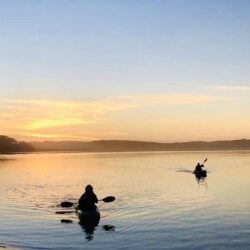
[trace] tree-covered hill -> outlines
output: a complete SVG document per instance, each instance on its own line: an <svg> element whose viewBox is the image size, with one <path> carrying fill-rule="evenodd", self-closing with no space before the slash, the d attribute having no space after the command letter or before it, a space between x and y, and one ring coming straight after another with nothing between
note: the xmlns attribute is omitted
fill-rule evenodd
<svg viewBox="0 0 250 250"><path fill-rule="evenodd" d="M250 150L250 140L243 139L239 140L219 141L206 142L200 141L187 142L171 143L145 142L147 141L133 141L111 140L104 140L88 142L74 141L54 141L36 142L32 142L32 144L37 151L53 151L92 152L128 152L151 151L195 151L218 150Z"/></svg>
<svg viewBox="0 0 250 250"><path fill-rule="evenodd" d="M35 148L29 143L21 141L20 142L14 139L4 135L0 135L0 154L10 153L27 152L31 152L35 151Z"/></svg>

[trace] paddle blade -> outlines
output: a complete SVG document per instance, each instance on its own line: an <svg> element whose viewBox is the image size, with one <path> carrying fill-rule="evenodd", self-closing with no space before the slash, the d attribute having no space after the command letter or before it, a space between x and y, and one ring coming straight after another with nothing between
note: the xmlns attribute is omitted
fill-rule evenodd
<svg viewBox="0 0 250 250"><path fill-rule="evenodd" d="M109 196L101 200L107 203L109 202L113 202L115 199L115 197L113 196Z"/></svg>
<svg viewBox="0 0 250 250"><path fill-rule="evenodd" d="M61 207L71 207L75 204L74 203L66 201L65 202L61 202Z"/></svg>
<svg viewBox="0 0 250 250"><path fill-rule="evenodd" d="M68 214L75 213L74 209L73 211L56 211L55 214Z"/></svg>

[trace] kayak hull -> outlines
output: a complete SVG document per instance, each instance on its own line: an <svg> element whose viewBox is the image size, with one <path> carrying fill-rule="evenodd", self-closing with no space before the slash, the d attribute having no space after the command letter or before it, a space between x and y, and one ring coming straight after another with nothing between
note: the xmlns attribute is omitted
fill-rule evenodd
<svg viewBox="0 0 250 250"><path fill-rule="evenodd" d="M96 210L97 211L89 211L77 210L77 214L79 218L81 224L89 227L94 227L98 225L100 220L100 212Z"/></svg>
<svg viewBox="0 0 250 250"><path fill-rule="evenodd" d="M198 178L207 177L207 171L205 170L203 170L199 172L194 171L195 176Z"/></svg>

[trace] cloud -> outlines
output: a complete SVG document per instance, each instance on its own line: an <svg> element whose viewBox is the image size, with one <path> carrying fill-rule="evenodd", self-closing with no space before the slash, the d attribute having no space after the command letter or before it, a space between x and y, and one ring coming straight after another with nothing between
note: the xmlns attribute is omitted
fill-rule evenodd
<svg viewBox="0 0 250 250"><path fill-rule="evenodd" d="M222 96L190 95L154 95L150 96L125 96L111 97L101 101L88 102L53 100L22 100L4 99L0 100L0 127L2 131L31 137L58 138L92 138L97 136L104 137L105 133L114 137L120 134L119 128L114 128L114 122L109 114L116 112L121 112L127 110L151 107L162 105L183 105L204 103L225 100L226 98ZM104 125L106 125L104 130Z"/></svg>
<svg viewBox="0 0 250 250"><path fill-rule="evenodd" d="M89 141L98 140L101 138L106 137L110 138L117 137L121 137L125 135L124 133L120 133L120 132L106 130L102 132L97 132L85 130L84 133L78 132L80 131L71 131L71 133L67 135L68 134L57 132L59 133L22 133L22 136L27 139L33 139L31 138L41 139L45 139L43 138L50 139L69 140L80 140Z"/></svg>
<svg viewBox="0 0 250 250"><path fill-rule="evenodd" d="M35 101L27 100L1 100L0 103L2 104L0 110L1 112L0 119L8 119L10 124L11 124L17 128L25 130L35 130L49 127L66 126L80 124L87 124L99 122L97 116L102 110L98 107L87 105L84 103L71 102L53 101L41 101L33 100Z"/></svg>
<svg viewBox="0 0 250 250"><path fill-rule="evenodd" d="M23 133L22 135L28 138L30 137L33 138L33 137L40 138L55 139L82 139L81 137L69 136L62 134L46 134L38 133L40 134L32 133L29 134L28 132L27 134Z"/></svg>
<svg viewBox="0 0 250 250"><path fill-rule="evenodd" d="M116 97L117 99L124 100L128 101L136 106L140 106L141 105L145 106L150 105L167 105L178 104L176 105L183 104L194 104L211 102L220 100L224 100L228 99L227 97L219 96L198 95L159 95L157 96L126 96Z"/></svg>
<svg viewBox="0 0 250 250"><path fill-rule="evenodd" d="M226 90L241 91L250 91L250 86L215 86L211 88L214 88L212 89Z"/></svg>

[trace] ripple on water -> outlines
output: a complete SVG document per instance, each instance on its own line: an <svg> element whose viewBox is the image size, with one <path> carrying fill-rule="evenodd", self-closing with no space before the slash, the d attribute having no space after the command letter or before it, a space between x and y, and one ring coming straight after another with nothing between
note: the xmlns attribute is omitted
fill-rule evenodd
<svg viewBox="0 0 250 250"><path fill-rule="evenodd" d="M190 153L146 154L124 154L94 155L75 154L63 155L65 154L30 156L26 155L11 161L0 162L1 192L0 198L1 226L0 230L2 246L8 246L20 249L65 249L69 250L88 249L191 249L248 249L250 229L249 212L250 199L247 191L250 187L247 169L250 157L244 154L244 162L236 155L210 153L210 159L214 161L213 174L209 175L207 179L197 181L195 177L185 169L188 165L193 166L197 161L197 154ZM94 231L92 241L86 240L86 233L78 223L78 218L74 213L64 214L54 213L61 210L60 202L66 200L76 202L86 184L92 183L98 196L102 198L113 194L117 199L112 203L99 202L101 217L99 225ZM241 167L244 171L244 175L239 176ZM234 166L235 161L239 162L236 170ZM62 219L66 222L72 221L74 223L61 223ZM114 230L105 230L109 228L114 228Z"/></svg>

